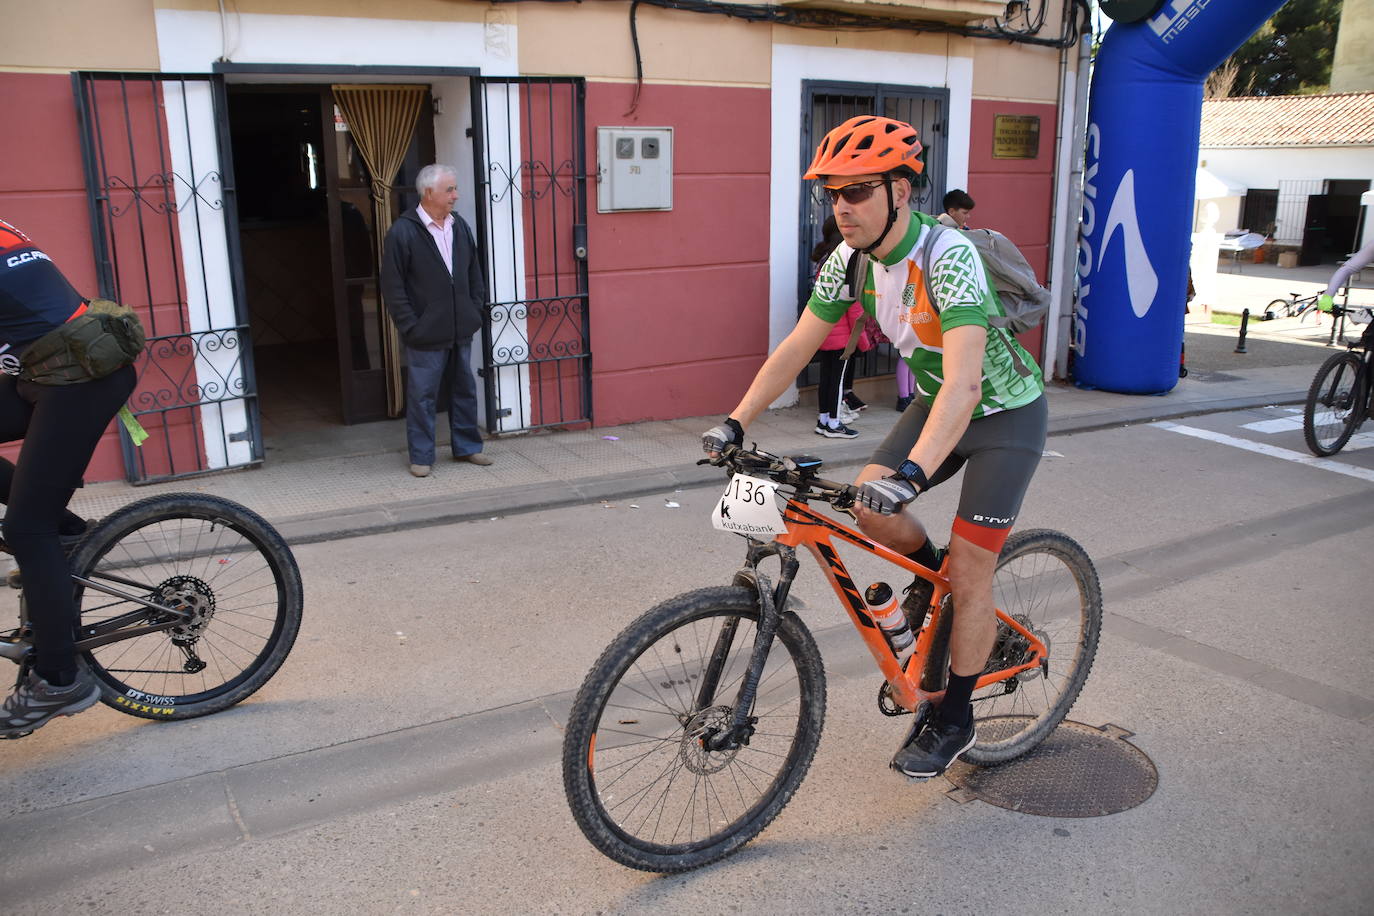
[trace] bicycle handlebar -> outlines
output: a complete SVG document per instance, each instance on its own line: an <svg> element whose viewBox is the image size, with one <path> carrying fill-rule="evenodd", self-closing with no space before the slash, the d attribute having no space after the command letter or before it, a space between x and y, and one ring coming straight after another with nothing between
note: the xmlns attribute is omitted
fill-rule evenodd
<svg viewBox="0 0 1374 916"><path fill-rule="evenodd" d="M839 509L849 508L854 504L858 491L854 486L827 480L816 476L822 465L821 459L809 456L781 457L755 448L749 449L727 443L716 457L701 458L697 463L726 468L730 474L739 473L766 478L781 486L792 488L794 498L802 500L814 498L830 503Z"/></svg>

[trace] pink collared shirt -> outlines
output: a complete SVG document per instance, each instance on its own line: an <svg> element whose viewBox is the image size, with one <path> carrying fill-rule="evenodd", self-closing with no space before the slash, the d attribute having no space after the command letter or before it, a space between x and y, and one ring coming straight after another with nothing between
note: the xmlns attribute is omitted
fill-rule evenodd
<svg viewBox="0 0 1374 916"><path fill-rule="evenodd" d="M452 212L447 215L442 225L435 221L422 205L417 207L417 215L433 237L449 272L452 276L452 258L454 219Z"/></svg>

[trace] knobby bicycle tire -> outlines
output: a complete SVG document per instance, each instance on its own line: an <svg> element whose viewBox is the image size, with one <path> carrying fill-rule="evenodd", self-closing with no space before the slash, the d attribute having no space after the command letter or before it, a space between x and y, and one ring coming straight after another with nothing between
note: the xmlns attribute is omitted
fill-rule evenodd
<svg viewBox="0 0 1374 916"><path fill-rule="evenodd" d="M1364 419L1365 387L1369 382L1365 377L1363 359L1355 351L1348 350L1331 355L1319 369L1309 389L1304 407L1303 420L1304 439L1310 451L1321 458L1332 455L1344 447Z"/></svg>
<svg viewBox="0 0 1374 916"><path fill-rule="evenodd" d="M1103 615L1100 583L1093 563L1082 547L1063 533L1041 529L1031 529L1011 535L1001 551L993 581L994 605L1037 635L1050 648L1046 664L976 691L973 698L978 740L962 757L970 763L984 766L1007 762L1032 750L1060 724L1075 702L1091 669L1098 643ZM1018 666L1025 654L1014 630L999 621L998 638L986 670L994 671Z"/></svg>
<svg viewBox="0 0 1374 916"><path fill-rule="evenodd" d="M264 518L237 503L210 495L175 493L142 499L111 514L89 532L72 558L73 574L96 581L106 580L113 587L148 600L194 608L194 621L170 630L153 632L89 649L81 655L101 686L101 701L124 713L161 721L198 717L226 709L253 694L278 671L295 641L302 617L303 595L299 570L288 545ZM75 591L80 623L78 641L99 622L145 610L144 620L157 616L140 605L78 584Z"/></svg>
<svg viewBox="0 0 1374 916"><path fill-rule="evenodd" d="M819 650L800 618L784 613L766 663L753 711L760 718L750 743L733 751L707 751L701 734L728 720L753 646L759 612L755 595L744 587L716 587L689 592L654 606L618 635L593 666L573 702L563 743L563 771L566 796L575 820L592 844L609 858L633 868L667 874L701 866L729 855L761 832L785 806L805 776L820 740L825 707L825 679ZM707 704L700 695L712 657L724 658L719 685Z"/></svg>

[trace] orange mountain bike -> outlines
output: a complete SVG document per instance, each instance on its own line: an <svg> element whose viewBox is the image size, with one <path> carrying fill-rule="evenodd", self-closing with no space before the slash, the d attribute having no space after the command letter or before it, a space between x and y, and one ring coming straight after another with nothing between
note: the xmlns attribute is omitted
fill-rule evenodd
<svg viewBox="0 0 1374 916"><path fill-rule="evenodd" d="M707 864L732 853L761 832L789 801L808 769L820 739L826 700L825 673L816 643L802 620L788 608L788 595L799 566L797 546L812 552L884 677L877 703L885 715L926 714L944 685L952 617L946 568L931 570L812 509L817 500L845 510L854 504L856 488L820 479L821 460L726 447L715 463L733 474L714 515L715 526L748 537L747 559L730 586L694 590L652 607L616 637L593 665L572 706L564 739L563 768L566 797L579 827L600 852L629 867L671 873ZM1007 762L1031 750L1059 724L1078 697L1095 655L1102 618L1101 588L1091 559L1071 537L1047 529L1013 533L1001 552L993 587L999 634L974 696L978 741L961 757L979 766ZM915 649L889 640L880 608L869 605L836 549L846 545L891 563L893 574L913 573L934 585L924 620L911 620ZM776 583L760 567L771 556L780 560ZM890 592L875 586L866 593L884 604Z"/></svg>

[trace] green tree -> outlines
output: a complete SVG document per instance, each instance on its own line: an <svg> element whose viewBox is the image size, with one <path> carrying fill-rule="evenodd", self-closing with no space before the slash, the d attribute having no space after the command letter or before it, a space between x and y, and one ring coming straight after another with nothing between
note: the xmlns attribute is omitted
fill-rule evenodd
<svg viewBox="0 0 1374 916"><path fill-rule="evenodd" d="M1232 67L1235 75L1228 92L1218 92L1218 97L1229 95L1281 96L1322 93L1329 90L1332 64L1343 0L1290 0L1249 39L1217 70Z"/></svg>

